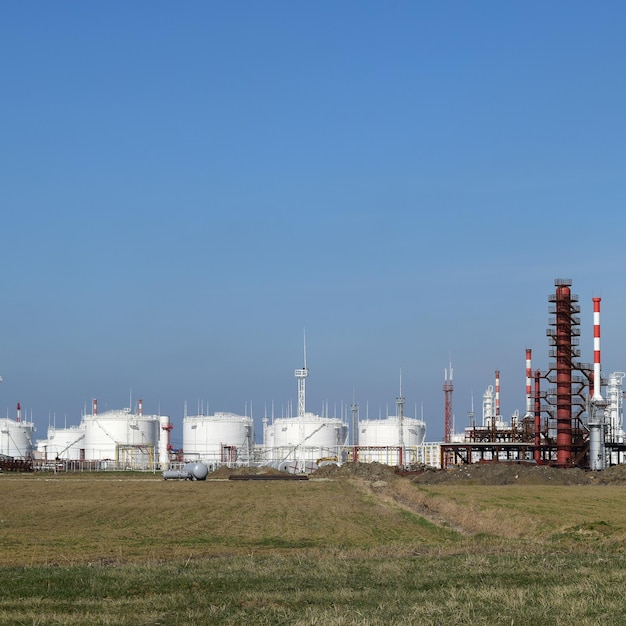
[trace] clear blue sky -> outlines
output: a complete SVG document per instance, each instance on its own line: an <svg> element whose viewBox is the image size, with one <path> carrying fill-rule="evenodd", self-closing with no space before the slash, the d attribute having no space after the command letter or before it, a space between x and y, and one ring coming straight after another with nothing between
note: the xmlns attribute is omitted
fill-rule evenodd
<svg viewBox="0 0 626 626"><path fill-rule="evenodd" d="M406 414L424 411L430 441L443 436L443 370L452 359L455 383L454 410L457 426L465 426L472 392L479 413L482 394L500 369L503 415L525 408L525 347L533 347L533 367L548 367L548 301L555 278L571 278L582 307L582 361L592 361L592 296L602 296L603 373L626 369L625 291L626 163L626 5L621 2L296 2L26 1L0 4L1 99L0 210L1 307L0 312L0 406L12 416L18 400L37 425L36 438L45 438L48 422L79 424L81 411L96 397L100 407L121 408L142 396L146 412L171 415L174 443L181 445L183 408L253 413L258 427L266 405L278 414L298 395L293 370L302 365L303 332L306 328L308 363L307 409L319 413L326 402L337 413L355 397L365 417L394 412L401 370Z"/></svg>

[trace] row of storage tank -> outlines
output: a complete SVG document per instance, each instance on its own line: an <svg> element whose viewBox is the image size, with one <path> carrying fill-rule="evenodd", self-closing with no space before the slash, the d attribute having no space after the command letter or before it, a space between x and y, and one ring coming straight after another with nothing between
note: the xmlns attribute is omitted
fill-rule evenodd
<svg viewBox="0 0 626 626"><path fill-rule="evenodd" d="M263 443L255 443L253 418L230 413L216 413L212 415L186 416L183 420L183 443L182 458L186 461L202 461L212 469L222 465L267 465L300 472L324 461L346 461L355 452L349 448L349 427L343 420L306 413L303 417L263 419ZM169 436L171 426L169 417L133 412L129 409L97 413L95 409L92 414L83 416L80 425L62 428L49 427L46 439L33 443L34 423L6 418L0 421L0 454L16 458L33 458L43 463L58 461L83 461L100 462L106 467L141 469L169 467L171 459ZM391 416L385 419L358 421L358 460L365 462L376 461L392 465L419 462L417 448L423 444L425 436L425 422L413 418Z"/></svg>

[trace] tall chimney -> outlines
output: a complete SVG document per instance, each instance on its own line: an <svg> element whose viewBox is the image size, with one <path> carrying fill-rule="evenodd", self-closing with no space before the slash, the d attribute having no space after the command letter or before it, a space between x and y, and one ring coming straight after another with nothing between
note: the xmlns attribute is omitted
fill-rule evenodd
<svg viewBox="0 0 626 626"><path fill-rule="evenodd" d="M593 389L593 400L598 401L602 401L601 388L601 370L600 347L600 306L601 298L597 297L593 297L594 311L593 317L594 329L594 366Z"/></svg>
<svg viewBox="0 0 626 626"><path fill-rule="evenodd" d="M499 370L495 370L495 409L496 421L502 421L499 419L501 414L500 411L500 374Z"/></svg>
<svg viewBox="0 0 626 626"><path fill-rule="evenodd" d="M533 409L532 398L532 376L531 349L526 349L526 417L531 417Z"/></svg>

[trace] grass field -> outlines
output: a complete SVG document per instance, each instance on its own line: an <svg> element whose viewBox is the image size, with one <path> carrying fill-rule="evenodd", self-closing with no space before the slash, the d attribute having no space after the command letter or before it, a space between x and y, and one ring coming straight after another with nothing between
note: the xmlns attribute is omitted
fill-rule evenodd
<svg viewBox="0 0 626 626"><path fill-rule="evenodd" d="M238 481L177 482L132 473L112 474L0 476L0 624L473 624L626 624L626 487L527 485L489 486L415 485L408 478L374 482L351 478L286 482Z"/></svg>

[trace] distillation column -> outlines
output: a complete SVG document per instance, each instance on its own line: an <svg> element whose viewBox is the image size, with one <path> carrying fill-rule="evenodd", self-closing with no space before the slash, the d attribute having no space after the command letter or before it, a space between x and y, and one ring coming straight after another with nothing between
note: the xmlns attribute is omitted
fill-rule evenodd
<svg viewBox="0 0 626 626"><path fill-rule="evenodd" d="M574 358L580 355L576 346L580 332L578 328L580 321L573 315L581 311L577 303L577 296L571 295L571 279L555 279L556 292L548 300L556 305L549 311L556 315L551 321L552 329L548 329L547 333L550 337L553 348L550 352L550 356L557 359L550 367L555 373L556 379L551 379L556 385L556 411L557 433L556 439L557 455L556 465L560 467L571 467L573 463L572 452L572 371L575 367Z"/></svg>
<svg viewBox="0 0 626 626"><path fill-rule="evenodd" d="M607 415L608 429L608 441L615 443L624 443L624 433L622 420L623 400L623 380L626 376L625 372L613 372L609 377L606 391L608 406Z"/></svg>

